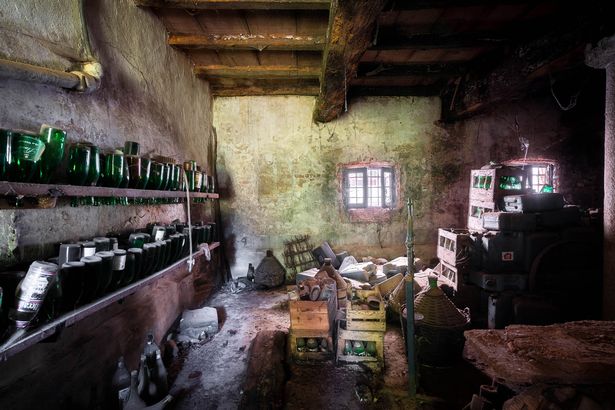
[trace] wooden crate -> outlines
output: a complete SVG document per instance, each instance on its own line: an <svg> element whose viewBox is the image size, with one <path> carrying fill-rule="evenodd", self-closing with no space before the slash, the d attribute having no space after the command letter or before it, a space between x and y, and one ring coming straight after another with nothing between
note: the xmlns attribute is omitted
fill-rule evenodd
<svg viewBox="0 0 615 410"><path fill-rule="evenodd" d="M474 245L472 238L469 231L465 229L446 229L440 228L438 232L437 255L440 260L456 267L466 266L470 264L471 260L471 250Z"/></svg>
<svg viewBox="0 0 615 410"><path fill-rule="evenodd" d="M306 362L313 361L325 361L332 358L333 350L333 339L330 331L306 330L300 330L290 329L288 337L288 342L287 344L289 357L296 361ZM305 351L299 351L297 348L297 338L327 338L328 350L325 352L320 351L315 352Z"/></svg>
<svg viewBox="0 0 615 410"><path fill-rule="evenodd" d="M307 330L331 332L333 328L337 309L337 300L335 296L325 301L309 301L299 300L297 292L294 290L289 293L290 328L292 331L299 330Z"/></svg>
<svg viewBox="0 0 615 410"><path fill-rule="evenodd" d="M483 214L487 212L492 212L496 209L495 202L485 202L473 200L469 200L468 220L468 224L467 226L468 230L478 232L484 232L483 223Z"/></svg>
<svg viewBox="0 0 615 410"><path fill-rule="evenodd" d="M342 329L338 324L337 334L336 363L361 363L366 365L375 370L382 370L384 367L384 332L350 330ZM368 356L344 355L345 340L357 341L373 341L376 345L376 357Z"/></svg>
<svg viewBox="0 0 615 410"><path fill-rule="evenodd" d="M379 310L366 310L358 309L356 301L347 301L346 318L346 328L350 330L363 331L375 331L384 332L386 329L386 317L385 306L379 291L378 289L372 290L355 289L355 293L359 300L364 300L365 302L369 296L376 296L380 301L380 305Z"/></svg>

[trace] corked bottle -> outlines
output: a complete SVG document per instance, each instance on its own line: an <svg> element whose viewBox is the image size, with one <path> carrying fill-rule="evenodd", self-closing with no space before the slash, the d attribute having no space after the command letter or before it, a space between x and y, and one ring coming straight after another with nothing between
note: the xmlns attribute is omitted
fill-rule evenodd
<svg viewBox="0 0 615 410"><path fill-rule="evenodd" d="M330 258L325 258L320 270L326 272L328 276L336 282L338 304L338 308L346 308L347 292L347 284L339 273L332 265Z"/></svg>

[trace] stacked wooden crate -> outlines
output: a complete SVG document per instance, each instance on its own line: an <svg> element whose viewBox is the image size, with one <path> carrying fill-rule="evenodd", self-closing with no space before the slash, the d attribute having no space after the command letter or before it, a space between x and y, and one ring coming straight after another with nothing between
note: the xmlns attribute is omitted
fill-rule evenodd
<svg viewBox="0 0 615 410"><path fill-rule="evenodd" d="M529 170L515 167L501 167L485 169L471 170L471 176L469 197L468 222L468 229L475 231L483 231L483 224L482 215L487 212L492 212L500 210L503 197L507 195L515 195L527 193L528 171ZM508 185L513 179L518 182L518 186Z"/></svg>
<svg viewBox="0 0 615 410"><path fill-rule="evenodd" d="M289 303L290 323L288 347L290 356L293 360L300 361L313 361L326 360L331 358L333 350L333 336L334 322L337 310L337 299L334 292L328 300L318 301L300 300L297 290L293 290L289 292ZM316 339L318 346L316 349L308 349L306 343L308 339ZM326 348L321 347L326 344Z"/></svg>
<svg viewBox="0 0 615 410"><path fill-rule="evenodd" d="M378 370L384 368L384 336L386 329L386 316L385 307L379 290L366 290L356 289L352 300L346 302L346 320L338 322L337 337L336 361L347 363L362 363ZM368 298L374 302L378 300L378 310L366 309ZM362 343L364 352L357 354L354 348L357 342ZM350 352L345 348L348 340L353 348ZM368 342L374 347L372 352L367 346Z"/></svg>

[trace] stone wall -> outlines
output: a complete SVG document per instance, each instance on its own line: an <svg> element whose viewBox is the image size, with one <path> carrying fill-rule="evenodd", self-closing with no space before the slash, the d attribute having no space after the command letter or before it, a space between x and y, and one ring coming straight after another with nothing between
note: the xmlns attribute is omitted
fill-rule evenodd
<svg viewBox="0 0 615 410"><path fill-rule="evenodd" d="M547 157L560 162L560 187L569 202L587 206L600 206L602 180L601 161L601 124L594 118L601 115L600 107L582 97L577 108L569 112L561 112L550 96L534 97L524 101L502 104L489 113L453 124L440 124L440 98L386 97L369 97L352 101L348 112L338 120L325 124L316 124L312 122L313 97L260 97L216 98L214 102L214 123L219 137L218 164L227 250L233 275L237 277L245 274L249 263L259 263L266 249L272 249L282 262L283 241L300 234L309 234L315 245L327 239L336 251L346 250L358 257L370 255L390 258L404 254L407 216L403 202L384 222L355 222L343 208L340 191L339 164L361 161L387 161L398 165L400 173L400 202L411 196L415 203L416 255L428 260L434 257L438 227L466 227L470 170L493 161L497 162L524 156L518 139L521 135L530 141L529 157Z"/></svg>
<svg viewBox="0 0 615 410"><path fill-rule="evenodd" d="M211 126L211 100L208 84L194 77L189 59L167 45L165 29L157 17L149 10L137 8L131 0L87 1L86 18L94 56L102 64L104 72L101 88L91 94L82 94L41 85L0 79L0 127L37 130L42 122L67 130L69 142L86 140L107 149L123 146L125 139L141 142L142 153L157 153L181 160L194 159L205 165ZM24 260L51 256L55 243L91 237L111 231L124 231L143 227L151 221L169 222L175 218L185 220L185 209L180 205L157 207L88 207L70 208L66 202L54 210L0 210L0 264L9 265ZM68 70L71 63L87 58L79 17L79 0L57 0L46 2L26 0L5 2L0 7L0 57Z"/></svg>

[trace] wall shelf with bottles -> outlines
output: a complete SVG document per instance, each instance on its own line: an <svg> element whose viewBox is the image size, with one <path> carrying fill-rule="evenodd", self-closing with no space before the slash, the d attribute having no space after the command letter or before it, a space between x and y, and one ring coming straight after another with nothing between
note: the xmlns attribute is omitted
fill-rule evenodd
<svg viewBox="0 0 615 410"><path fill-rule="evenodd" d="M143 279L131 284L90 303L65 314L52 321L30 331L26 335L9 346L4 350L0 351L0 362L6 361L12 356L60 332L63 328L68 327L84 319L98 311L114 303L123 299L141 289L163 278L179 272L188 261L191 256L186 256L165 268ZM207 246L210 251L220 246L220 242L214 242L209 244L201 244L198 252L191 254L195 260L204 257L202 248Z"/></svg>
<svg viewBox="0 0 615 410"><path fill-rule="evenodd" d="M185 191L171 191L106 187L67 185L24 183L4 181L0 181L0 195L5 196L28 197L84 197L88 196L97 197L117 197L140 198L182 198L186 195ZM190 192L190 198L200 198L219 199L219 193Z"/></svg>

